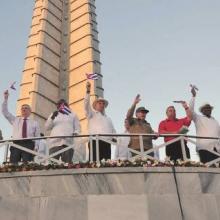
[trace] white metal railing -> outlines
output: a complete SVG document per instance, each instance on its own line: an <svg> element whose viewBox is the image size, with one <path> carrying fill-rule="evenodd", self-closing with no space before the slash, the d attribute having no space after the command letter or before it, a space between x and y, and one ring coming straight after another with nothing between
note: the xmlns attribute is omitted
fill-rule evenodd
<svg viewBox="0 0 220 220"><path fill-rule="evenodd" d="M212 139L220 142L220 137L207 137L190 135L180 134L162 134L158 135L152 134L97 134L91 135L86 135L64 136L48 136L33 138L16 139L0 140L0 148L6 146L5 154L4 159L6 162L8 155L8 150L10 146L14 147L21 150L36 156L40 156L40 162L46 162L51 161L57 163L62 163L62 161L56 159L53 157L70 149L75 149L75 144L67 147L54 153L46 155L37 152L26 148L14 143L14 142L18 141L29 140L35 141L43 139L47 139L47 140L55 138L66 138L81 139L76 144L84 145L83 147L87 148L86 144L90 142L91 149L93 149L93 139L96 143L96 161L98 162L100 161L99 154L99 140L104 141L112 145L118 145L117 142L112 141L112 138L125 137L135 137L139 139L140 147L140 151L128 148L129 152L133 153L136 156L146 157L150 159L157 159L149 154L153 153L153 152L166 147L175 142L180 141L181 143L181 148L184 161L189 160L186 155L185 145L184 142L186 141L196 146L196 139ZM143 137L156 137L173 137L173 139L169 141L156 146L156 145L152 148L144 152ZM209 166L220 162L220 154L213 150L205 149L215 155L219 157L205 164ZM93 161L93 150L90 151L90 161Z"/></svg>

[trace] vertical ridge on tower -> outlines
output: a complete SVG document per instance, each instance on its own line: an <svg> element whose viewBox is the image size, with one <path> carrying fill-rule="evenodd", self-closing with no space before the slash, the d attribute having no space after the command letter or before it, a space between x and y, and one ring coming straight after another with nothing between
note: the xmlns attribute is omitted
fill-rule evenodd
<svg viewBox="0 0 220 220"><path fill-rule="evenodd" d="M69 103L71 109L77 113L81 122L83 131L85 131L86 123L83 107L83 100L85 93L86 73L95 72L99 74L99 79L92 82L92 96L103 96L102 80L98 35L94 0L35 0L31 29L28 42L27 51L21 84L19 97L17 106L18 110L22 104L26 103L31 105L34 118L40 121L41 127L43 128L44 123L50 113L54 111L57 100L64 97Z"/></svg>

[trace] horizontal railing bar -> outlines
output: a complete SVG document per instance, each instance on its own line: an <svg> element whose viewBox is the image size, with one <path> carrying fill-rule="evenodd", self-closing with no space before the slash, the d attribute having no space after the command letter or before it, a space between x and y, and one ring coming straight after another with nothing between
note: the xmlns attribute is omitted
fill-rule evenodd
<svg viewBox="0 0 220 220"><path fill-rule="evenodd" d="M62 136L64 135L58 136L52 136L34 137L27 138L13 139L8 139L0 140L0 144L6 142L20 141L29 140L38 140L45 139L64 138L78 138L87 137L87 138L91 137L95 138L96 136L103 137L137 137L141 136L146 137L182 137L200 139L207 139L220 140L220 137L199 136L192 135L178 134L158 134L160 135L152 134L142 134L136 133L138 134L90 134L78 135L74 135Z"/></svg>

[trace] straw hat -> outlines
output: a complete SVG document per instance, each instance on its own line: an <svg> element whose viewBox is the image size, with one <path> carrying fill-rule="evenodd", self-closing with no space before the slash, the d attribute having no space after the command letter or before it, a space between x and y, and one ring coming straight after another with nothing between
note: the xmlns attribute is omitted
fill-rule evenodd
<svg viewBox="0 0 220 220"><path fill-rule="evenodd" d="M211 109L215 108L208 103L204 103L204 104L200 106L199 111L202 112L202 109L207 108L211 108Z"/></svg>
<svg viewBox="0 0 220 220"><path fill-rule="evenodd" d="M95 110L95 108L97 103L100 102L104 102L105 104L105 109L108 105L108 101L105 99L101 97L97 97L99 98L95 99L92 105Z"/></svg>

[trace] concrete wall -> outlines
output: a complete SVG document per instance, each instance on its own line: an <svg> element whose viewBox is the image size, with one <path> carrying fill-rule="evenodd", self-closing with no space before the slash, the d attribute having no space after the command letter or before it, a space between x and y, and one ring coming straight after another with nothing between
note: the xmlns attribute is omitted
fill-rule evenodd
<svg viewBox="0 0 220 220"><path fill-rule="evenodd" d="M34 171L15 173L0 173L0 219L9 220L52 220L63 219L86 220L153 220L168 219L177 220L181 219L194 220L215 220L220 219L220 169L198 168L176 168L176 177L179 194L178 199L177 189L174 178L174 175L171 168L102 168L98 169L57 170L43 171ZM180 210L180 202L181 203L183 216Z"/></svg>

